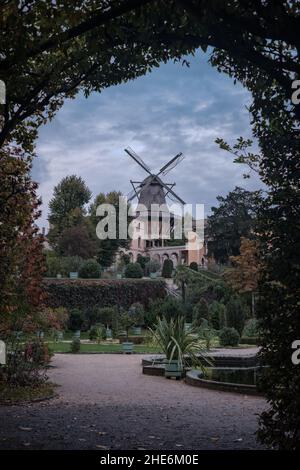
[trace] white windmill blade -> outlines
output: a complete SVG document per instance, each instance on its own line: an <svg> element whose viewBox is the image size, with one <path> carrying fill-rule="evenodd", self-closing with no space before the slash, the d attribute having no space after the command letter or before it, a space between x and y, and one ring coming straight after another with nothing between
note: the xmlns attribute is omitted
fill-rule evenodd
<svg viewBox="0 0 300 470"><path fill-rule="evenodd" d="M150 168L135 151L129 147L128 147L124 149L126 153L138 163L145 171L151 175L152 173Z"/></svg>
<svg viewBox="0 0 300 470"><path fill-rule="evenodd" d="M165 165L160 169L159 174L163 175L164 176L170 171L174 168L184 159L184 156L181 152L174 157Z"/></svg>

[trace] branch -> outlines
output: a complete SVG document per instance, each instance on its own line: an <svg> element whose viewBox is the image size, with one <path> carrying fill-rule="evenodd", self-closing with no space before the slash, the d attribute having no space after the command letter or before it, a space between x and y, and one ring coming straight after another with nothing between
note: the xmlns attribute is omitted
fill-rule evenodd
<svg viewBox="0 0 300 470"><path fill-rule="evenodd" d="M10 67L14 66L19 63L27 59L35 57L41 53L48 51L57 47L66 42L107 23L112 20L117 18L122 15L155 0L127 0L126 2L122 1L121 4L107 11L100 11L93 15L87 20L74 27L55 36L50 37L47 41L43 41L35 46L20 57L15 55L10 60L6 59L0 62L0 71L8 71Z"/></svg>

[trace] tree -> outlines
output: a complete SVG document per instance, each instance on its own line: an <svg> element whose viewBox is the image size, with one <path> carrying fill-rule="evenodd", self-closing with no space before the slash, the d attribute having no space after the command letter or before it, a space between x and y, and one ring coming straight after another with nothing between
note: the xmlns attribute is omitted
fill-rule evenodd
<svg viewBox="0 0 300 470"><path fill-rule="evenodd" d="M105 1L87 0L83 8L81 0L74 0L71 6L68 0L62 0L59 4L50 2L13 3L5 0L2 6L0 43L2 54L0 64L1 79L7 84L8 101L4 117L4 123L0 137L0 145L5 141L14 140L21 142L27 149L31 147L39 126L54 115L67 97L74 97L81 88L86 95L117 83L138 77L170 58L180 60L182 56L200 47L206 52L208 45L226 58L263 71L269 83L276 81L287 99L291 97L291 84L299 70L298 56L299 2L272 2L266 6L263 0L245 2L240 0L231 4L196 0L173 0L170 6L170 0L141 0ZM299 117L299 106L291 109ZM124 54L124 50L130 51L130 59Z"/></svg>
<svg viewBox="0 0 300 470"><path fill-rule="evenodd" d="M189 267L191 267L189 268L195 271L198 271L198 264L195 262L191 262Z"/></svg>
<svg viewBox="0 0 300 470"><path fill-rule="evenodd" d="M41 286L42 276L45 269L45 261L43 253L43 237L38 233L38 229L35 223L40 214L39 208L40 202L36 194L37 184L31 181L30 177L31 165L31 158L27 157L18 147L4 149L0 149L0 178L1 182L0 191L0 306L1 313L0 324L0 330L5 331L9 335L14 329L17 323L21 327L28 317L35 314L43 300L44 296Z"/></svg>
<svg viewBox="0 0 300 470"><path fill-rule="evenodd" d="M122 193L116 191L112 191L106 194L102 193L98 194L89 208L89 214L93 236L95 240L97 248L97 258L102 267L110 267L113 263L120 248L129 248L129 242L128 238L125 239L119 238L119 218L120 210L119 201L122 196ZM116 238L99 239L96 235L96 230L97 224L106 216L97 216L96 211L101 204L110 204L114 207L116 214ZM127 225L131 219L127 218ZM128 205L126 211L128 212Z"/></svg>
<svg viewBox="0 0 300 470"><path fill-rule="evenodd" d="M299 217L299 180L298 175L300 106L291 102L293 81L299 76L299 0L282 2L257 0L228 2L213 2L209 0L179 0L169 1L133 0L98 2L91 0L86 2L83 10L81 1L41 2L14 2L3 0L2 5L0 36L1 49L0 74L7 86L8 101L4 110L0 144L15 140L28 150L32 149L38 126L53 116L66 97L73 97L80 88L88 95L92 91L142 75L163 61L173 58L184 63L183 55L200 47L205 51L212 45L211 64L240 82L252 93L253 101L250 107L254 136L258 139L260 148L259 172L269 191L260 208L259 221L260 254L265 265L259 284L258 314L262 324L262 360L268 363L270 372L264 381L263 388L270 403L270 411L263 413L259 437L265 444L275 447L294 449L299 447L300 412L299 371L290 361L290 344L299 334L298 304L299 300L299 261L295 255L298 251ZM124 51L130 51L130 60Z"/></svg>
<svg viewBox="0 0 300 470"><path fill-rule="evenodd" d="M95 279L100 277L101 272L101 268L99 264L96 260L91 259L84 262L81 266L79 270L79 275L81 278L90 279Z"/></svg>
<svg viewBox="0 0 300 470"><path fill-rule="evenodd" d="M226 326L237 330L241 336L245 325L246 317L246 307L243 303L239 297L232 297L226 306Z"/></svg>
<svg viewBox="0 0 300 470"><path fill-rule="evenodd" d="M252 296L252 313L254 316L255 312L254 293L257 291L258 285L259 274L262 268L260 260L258 242L257 240L251 240L241 237L240 255L235 257L230 257L230 262L232 263L233 267L226 270L224 274L224 278L231 288L240 293L246 293L250 292Z"/></svg>
<svg viewBox="0 0 300 470"><path fill-rule="evenodd" d="M200 327L202 323L203 319L209 321L210 319L210 315L208 305L205 299L201 298L198 303L194 306L193 311L193 324L198 327Z"/></svg>
<svg viewBox="0 0 300 470"><path fill-rule="evenodd" d="M83 223L83 217L85 213L85 206L89 201L91 197L91 193L82 178L75 175L64 177L61 181L54 189L54 193L49 205L49 215L48 219L50 224L50 230L48 236L49 240L55 245L57 245L64 229L69 228L75 225Z"/></svg>
<svg viewBox="0 0 300 470"><path fill-rule="evenodd" d="M94 240L92 240L87 228L85 224L75 225L75 226L64 229L58 241L58 245L57 250L62 256L78 256L84 259L89 259L96 255L96 244Z"/></svg>
<svg viewBox="0 0 300 470"><path fill-rule="evenodd" d="M126 278L142 278L143 276L143 271L140 264L138 263L130 263L126 265L125 269L125 273L124 273Z"/></svg>
<svg viewBox="0 0 300 470"><path fill-rule="evenodd" d="M216 261L224 264L228 262L230 256L237 256L240 252L240 245L241 237L245 237L250 238L253 234L257 215L258 203L261 193L260 191L250 192L238 187L237 187L225 197L219 196L216 198L220 203L218 207L212 207L212 215L208 217L207 227L208 245L208 255L214 257Z"/></svg>
<svg viewBox="0 0 300 470"><path fill-rule="evenodd" d="M172 277L173 267L173 261L170 259L165 259L163 264L162 271L162 277L166 278L170 278Z"/></svg>

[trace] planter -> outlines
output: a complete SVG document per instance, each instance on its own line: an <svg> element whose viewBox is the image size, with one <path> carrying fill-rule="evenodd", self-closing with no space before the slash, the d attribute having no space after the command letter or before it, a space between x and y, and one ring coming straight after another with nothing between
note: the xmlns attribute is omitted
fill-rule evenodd
<svg viewBox="0 0 300 470"><path fill-rule="evenodd" d="M80 330L76 330L78 331L75 331L73 337L76 338L80 338L80 332L81 334Z"/></svg>
<svg viewBox="0 0 300 470"><path fill-rule="evenodd" d="M157 277L157 273L150 273L150 278L152 279L156 279Z"/></svg>
<svg viewBox="0 0 300 470"><path fill-rule="evenodd" d="M132 334L135 335L141 335L141 327L133 327L132 330Z"/></svg>
<svg viewBox="0 0 300 470"><path fill-rule="evenodd" d="M122 279L122 274L118 273L116 277L118 279Z"/></svg>
<svg viewBox="0 0 300 470"><path fill-rule="evenodd" d="M62 275L61 274L57 274L56 277L57 279L61 279L62 277Z"/></svg>
<svg viewBox="0 0 300 470"><path fill-rule="evenodd" d="M165 377L168 378L176 378L176 380L182 378L183 374L183 368L181 364L178 360L170 360L172 361L167 361L165 365Z"/></svg>
<svg viewBox="0 0 300 470"><path fill-rule="evenodd" d="M131 342L123 342L122 345L123 352L127 354L131 354L133 352L134 344Z"/></svg>
<svg viewBox="0 0 300 470"><path fill-rule="evenodd" d="M69 278L72 279L78 279L78 272L70 272L69 274Z"/></svg>
<svg viewBox="0 0 300 470"><path fill-rule="evenodd" d="M190 331L192 327L192 323L185 323L185 331Z"/></svg>
<svg viewBox="0 0 300 470"><path fill-rule="evenodd" d="M44 337L44 332L42 331L37 331L36 334L39 339L43 339Z"/></svg>

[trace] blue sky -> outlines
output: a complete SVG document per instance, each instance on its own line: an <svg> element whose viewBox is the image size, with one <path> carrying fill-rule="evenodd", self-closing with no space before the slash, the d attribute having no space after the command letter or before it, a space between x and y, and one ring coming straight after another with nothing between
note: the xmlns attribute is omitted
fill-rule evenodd
<svg viewBox="0 0 300 470"><path fill-rule="evenodd" d="M246 107L252 102L249 93L238 84L234 85L231 79L212 68L207 62L208 56L200 53L190 60L190 68L174 63L163 64L151 73L134 81L107 89L100 93L93 93L87 100L80 94L76 99L67 101L54 119L40 130L37 146L37 158L34 163L33 177L39 184L39 192L43 201L43 214L38 225L47 227L48 204L53 192L53 188L64 176L74 174L81 176L86 182L94 196L100 192L119 190L126 194L131 190L130 179L139 180L146 176L141 168L127 156L123 149L130 145L152 169L158 169L177 153L183 152L185 159L164 178L165 182L176 182L175 191L188 203L204 203L206 214L216 202L216 195L225 195L237 185L250 189L258 189L262 185L254 174L249 181L242 178L245 168L232 162L232 156L218 148L214 141L219 136L232 143L240 136L251 138L250 117Z"/></svg>

